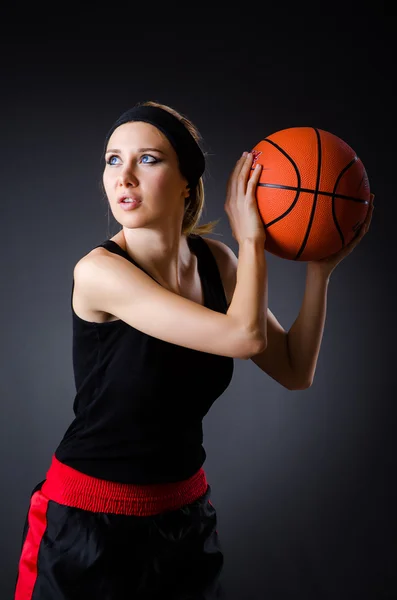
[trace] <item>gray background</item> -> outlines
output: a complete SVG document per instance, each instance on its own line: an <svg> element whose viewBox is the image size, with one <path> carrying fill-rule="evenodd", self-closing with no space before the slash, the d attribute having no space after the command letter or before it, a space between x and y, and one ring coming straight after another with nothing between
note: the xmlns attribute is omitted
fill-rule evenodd
<svg viewBox="0 0 397 600"><path fill-rule="evenodd" d="M394 27L391 16L365 12L351 20L327 17L302 36L291 21L280 36L275 23L244 34L236 22L206 29L175 26L175 33L157 24L128 30L120 20L121 39L109 42L109 32L63 39L58 35L7 37L1 39L1 274L2 331L0 451L2 459L0 599L12 598L23 524L33 486L45 477L53 451L73 417L72 328L70 301L73 266L85 253L118 230L100 190L102 145L107 130L119 114L139 100L153 99L175 107L194 121L202 135L207 156L205 221L220 218L218 237L237 251L223 207L227 177L241 152L276 130L297 125L315 126L338 134L356 150L366 167L376 204L370 231L356 250L335 269L329 286L327 320L314 382L309 390L289 392L249 361L236 360L233 382L204 419L205 468L218 514L218 529L225 556L223 582L231 600L283 599L338 600L397 598L395 391L395 197L394 102L391 75ZM283 260L269 254L269 306L287 330L298 314L304 291L306 264Z"/></svg>

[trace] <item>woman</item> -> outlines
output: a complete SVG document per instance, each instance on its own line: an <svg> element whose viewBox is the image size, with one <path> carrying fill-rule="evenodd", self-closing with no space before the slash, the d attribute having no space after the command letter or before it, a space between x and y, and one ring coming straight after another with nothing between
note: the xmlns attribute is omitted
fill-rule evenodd
<svg viewBox="0 0 397 600"><path fill-rule="evenodd" d="M252 168L252 155L246 152L238 160L228 180L225 208L238 249L238 259L226 244L201 236L212 231L212 224L198 226L204 203L202 176L206 165L194 124L171 108L151 101L134 106L114 123L105 140L103 184L113 215L123 228L116 235L90 251L75 265L72 298L73 330L73 362L76 387L74 419L54 453L46 478L33 490L24 532L15 593L15 600L75 600L91 598L97 600L211 598L223 598L220 580L223 558L216 528L216 511L210 500L211 490L202 467L206 457L203 445L202 419L231 382L234 358L251 359L265 372L291 390L308 388L313 379L324 326L326 291L331 271L356 245L369 227L371 212L359 236L341 252L329 259L308 263L307 282L302 308L290 332L285 332L267 306L267 268L264 247L266 236L256 205L255 190L262 167Z"/></svg>

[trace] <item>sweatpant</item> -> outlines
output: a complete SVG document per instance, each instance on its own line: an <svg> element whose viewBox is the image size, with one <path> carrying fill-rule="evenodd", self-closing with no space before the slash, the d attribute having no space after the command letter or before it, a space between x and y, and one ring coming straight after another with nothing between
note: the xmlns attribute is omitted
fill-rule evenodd
<svg viewBox="0 0 397 600"><path fill-rule="evenodd" d="M45 493L47 480L43 480L33 489L22 537L22 544L14 600L212 600L225 598L219 579L224 559L218 536L216 510L210 500L211 488L206 482L206 491L195 500L176 508L149 515L123 514L84 509L58 502Z"/></svg>

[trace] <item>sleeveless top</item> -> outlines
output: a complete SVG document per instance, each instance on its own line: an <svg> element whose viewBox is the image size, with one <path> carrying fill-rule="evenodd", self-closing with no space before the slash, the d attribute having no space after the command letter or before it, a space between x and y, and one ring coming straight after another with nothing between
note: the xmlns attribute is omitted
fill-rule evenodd
<svg viewBox="0 0 397 600"><path fill-rule="evenodd" d="M189 349L145 334L121 320L99 323L83 320L75 312L72 305L73 337L73 367L76 390L73 406L74 418L55 452L56 458L61 462L88 475L111 481L136 484L169 483L187 479L199 470L206 458L203 442L202 420L218 397L225 391L232 379L234 362L232 358ZM227 310L227 302L217 264L210 248L201 236L191 234L187 239L190 249L197 256L198 272L202 283L205 307L225 314ZM107 240L99 245L125 258L144 271L115 241Z"/></svg>

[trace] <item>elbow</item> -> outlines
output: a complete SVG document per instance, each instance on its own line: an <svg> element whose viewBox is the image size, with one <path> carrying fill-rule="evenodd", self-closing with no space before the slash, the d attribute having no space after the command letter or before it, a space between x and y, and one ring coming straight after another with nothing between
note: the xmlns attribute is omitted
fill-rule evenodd
<svg viewBox="0 0 397 600"><path fill-rule="evenodd" d="M261 334L257 334L257 335L252 336L248 339L243 351L239 357L245 360L251 359L252 357L261 353L265 351L267 346L267 341L265 337Z"/></svg>
<svg viewBox="0 0 397 600"><path fill-rule="evenodd" d="M311 386L313 382L311 381L307 382L294 382L293 385L286 386L289 391L298 391L305 390L311 387Z"/></svg>

